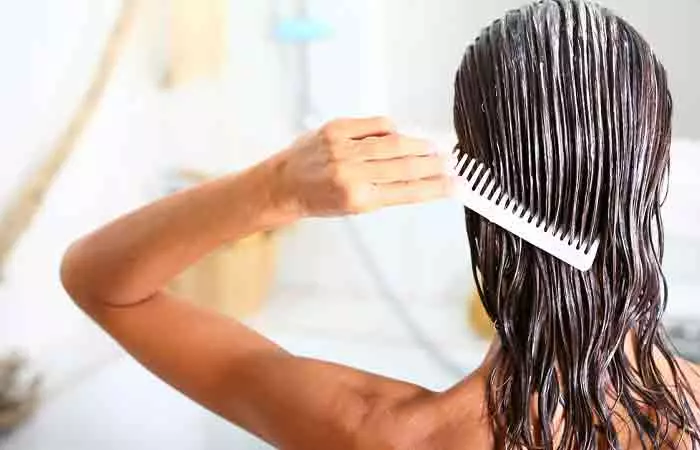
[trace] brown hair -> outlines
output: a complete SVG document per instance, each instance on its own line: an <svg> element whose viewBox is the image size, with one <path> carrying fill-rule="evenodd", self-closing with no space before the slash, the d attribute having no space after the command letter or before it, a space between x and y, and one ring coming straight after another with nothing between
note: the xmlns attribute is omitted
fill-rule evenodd
<svg viewBox="0 0 700 450"><path fill-rule="evenodd" d="M687 380L673 356L660 320L668 295L662 269L663 229L659 212L665 190L669 160L672 102L664 69L644 39L629 24L606 9L583 0L544 0L511 12L485 29L467 50L456 75L454 117L460 152L470 154L489 166L506 193L529 209L533 219L553 230L563 230L586 247L599 237L600 249L592 270L583 273L552 257L466 209L465 213L473 267L482 302L497 328L502 347L488 386L489 407L508 448L561 448L598 449L602 440L611 448L621 448L612 418L622 409L646 448L676 447L673 430L687 431L694 449L700 448L700 429L691 407L697 404ZM556 411L563 411L564 423L560 438L553 437L552 422ZM634 334L635 365L626 355L623 344L630 332ZM672 374L672 382L665 378L654 354L660 355Z"/></svg>

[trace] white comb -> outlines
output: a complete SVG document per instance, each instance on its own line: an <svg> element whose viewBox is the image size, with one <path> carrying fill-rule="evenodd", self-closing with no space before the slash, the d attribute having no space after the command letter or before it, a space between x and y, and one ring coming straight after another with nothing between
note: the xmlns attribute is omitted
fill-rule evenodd
<svg viewBox="0 0 700 450"><path fill-rule="evenodd" d="M491 174L489 169L475 159L464 154L453 169L457 176L454 184L453 197L462 202L466 207L533 245L581 271L589 270L595 258L599 244L599 239L594 240L587 252L585 244L576 239L570 240L565 230L545 229L548 225L543 221L538 225L531 212L507 196Z"/></svg>

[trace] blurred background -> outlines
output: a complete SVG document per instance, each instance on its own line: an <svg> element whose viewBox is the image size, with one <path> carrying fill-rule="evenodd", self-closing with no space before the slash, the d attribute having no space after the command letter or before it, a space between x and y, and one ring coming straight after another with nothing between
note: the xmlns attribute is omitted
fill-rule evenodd
<svg viewBox="0 0 700 450"><path fill-rule="evenodd" d="M452 77L465 48L485 26L522 0L216 0L68 1L34 0L4 3L0 22L0 53L4 58L0 79L0 413L0 448L5 450L122 449L264 449L269 447L193 404L139 367L71 303L58 282L58 265L71 240L126 211L208 177L238 171L278 151L299 134L337 116L390 115L404 132L428 138L447 148L455 144L451 125ZM307 221L221 249L182 275L171 287L207 306L240 318L295 353L344 363L438 389L445 389L480 364L491 331L476 301L460 207L447 201L432 204L388 210L350 220ZM666 271L671 289L666 320L678 348L686 357L700 361L700 309L695 296L700 283L700 204L696 199L700 176L700 62L696 49L700 1L609 0L603 2L631 21L651 43L668 69L675 106L671 186L665 213L667 236Z"/></svg>

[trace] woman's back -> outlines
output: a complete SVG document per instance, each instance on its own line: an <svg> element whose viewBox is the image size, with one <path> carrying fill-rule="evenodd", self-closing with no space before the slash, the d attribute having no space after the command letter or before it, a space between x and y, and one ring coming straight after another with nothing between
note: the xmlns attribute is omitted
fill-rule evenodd
<svg viewBox="0 0 700 450"><path fill-rule="evenodd" d="M370 421L373 425L366 430L365 439L359 447L369 449L389 448L419 450L492 450L505 448L505 440L494 428L486 402L488 389L490 366L497 354L497 344L494 344L483 365L468 377L448 391L441 393L416 392L396 410L388 411ZM625 450L646 449L622 407L616 407L613 422L618 432L619 447ZM700 396L700 367L679 358L678 363L687 377L696 396ZM680 449L692 449L692 442L677 428L669 430L670 436ZM553 430L561 430L564 422L561 410L552 424ZM601 434L598 440L598 448L603 449L611 448ZM696 405L692 410L700 420L700 410ZM536 397L532 397L533 412L536 416ZM655 413L650 410L647 416L651 419ZM671 374L666 372L668 379L672 382ZM555 448L559 443L555 437ZM535 430L537 425L533 422L532 426ZM662 449L675 448L666 446Z"/></svg>

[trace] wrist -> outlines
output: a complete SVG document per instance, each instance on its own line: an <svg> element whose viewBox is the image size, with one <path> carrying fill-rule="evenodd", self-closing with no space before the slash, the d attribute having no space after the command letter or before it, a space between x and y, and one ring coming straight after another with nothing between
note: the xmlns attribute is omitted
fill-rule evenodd
<svg viewBox="0 0 700 450"><path fill-rule="evenodd" d="M266 203L268 209L278 226L285 225L293 222L302 218L304 214L294 188L288 179L286 174L287 161L285 157L286 152L282 152L271 157L260 164L259 168L264 180Z"/></svg>

